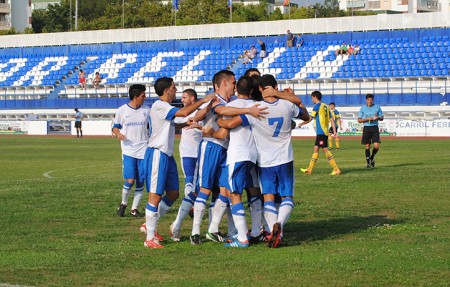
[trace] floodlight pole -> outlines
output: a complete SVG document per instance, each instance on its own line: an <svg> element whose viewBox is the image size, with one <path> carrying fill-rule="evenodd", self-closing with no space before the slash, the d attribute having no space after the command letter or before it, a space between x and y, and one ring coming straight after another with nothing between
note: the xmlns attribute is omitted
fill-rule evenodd
<svg viewBox="0 0 450 287"><path fill-rule="evenodd" d="M233 9L231 4L230 9L230 23L232 23L232 9Z"/></svg>
<svg viewBox="0 0 450 287"><path fill-rule="evenodd" d="M122 29L124 29L124 0L122 0Z"/></svg>
<svg viewBox="0 0 450 287"><path fill-rule="evenodd" d="M72 31L72 0L70 0L69 3L69 31Z"/></svg>
<svg viewBox="0 0 450 287"><path fill-rule="evenodd" d="M75 0L75 31L79 30L78 29L78 0Z"/></svg>

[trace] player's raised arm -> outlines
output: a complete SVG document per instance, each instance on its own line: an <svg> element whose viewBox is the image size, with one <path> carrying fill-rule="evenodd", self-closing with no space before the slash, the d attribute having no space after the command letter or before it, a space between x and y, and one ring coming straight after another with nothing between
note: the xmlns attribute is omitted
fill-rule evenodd
<svg viewBox="0 0 450 287"><path fill-rule="evenodd" d="M203 99L196 102L191 105L178 110L175 114L176 117L185 117L189 115L199 108L202 105L209 102L208 106L214 104L216 99L215 95L211 94L209 95ZM198 114L200 111L197 113Z"/></svg>
<svg viewBox="0 0 450 287"><path fill-rule="evenodd" d="M268 108L264 107L259 107L259 103L252 106L245 108L239 108L227 106L219 106L215 108L215 112L221 115L226 116L230 116L232 117L243 114L247 114L251 115L256 118L264 118L267 113L265 110Z"/></svg>
<svg viewBox="0 0 450 287"><path fill-rule="evenodd" d="M263 88L265 89L262 91L263 97L272 96L274 96L281 99L287 100L298 106L302 104L302 99L296 96L291 88L284 89L283 91L280 91L276 89L271 86L268 86Z"/></svg>

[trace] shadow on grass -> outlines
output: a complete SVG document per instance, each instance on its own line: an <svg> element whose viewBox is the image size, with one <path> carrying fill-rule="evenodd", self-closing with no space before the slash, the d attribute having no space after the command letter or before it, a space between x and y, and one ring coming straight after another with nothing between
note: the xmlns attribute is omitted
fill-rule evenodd
<svg viewBox="0 0 450 287"><path fill-rule="evenodd" d="M374 168L368 168L365 166L351 168L347 168L343 169L342 170L344 174L355 173L363 173L370 172L374 171L378 169L387 169L403 167L412 166L420 166L424 164L425 163L398 163L400 164L388 165L377 166Z"/></svg>
<svg viewBox="0 0 450 287"><path fill-rule="evenodd" d="M285 227L285 231L287 239L282 245L287 246L298 245L310 242L336 237L343 235L355 233L361 230L365 230L377 226L381 226L387 224L391 225L396 224L400 224L404 222L404 220L400 220L390 219L385 216L379 215L375 215L371 216L365 217L356 216L326 220L307 222L288 222Z"/></svg>
<svg viewBox="0 0 450 287"><path fill-rule="evenodd" d="M383 168L395 168L409 166L420 166L425 164L421 162L419 163L402 163L390 165L384 165Z"/></svg>

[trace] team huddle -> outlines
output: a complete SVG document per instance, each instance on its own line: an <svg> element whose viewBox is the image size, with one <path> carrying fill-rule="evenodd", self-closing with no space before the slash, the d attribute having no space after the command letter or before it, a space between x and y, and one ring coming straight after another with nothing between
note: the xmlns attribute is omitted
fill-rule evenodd
<svg viewBox="0 0 450 287"><path fill-rule="evenodd" d="M276 79L271 75L261 76L250 71L236 81L234 73L224 69L213 76L214 93L198 101L196 90L188 89L182 92L183 108L179 109L169 104L175 99L177 90L172 78L165 77L157 79L153 87L160 99L154 102L151 109L144 105L146 87L137 83L129 88L130 102L117 110L112 131L121 142L123 165L123 176L125 180L122 191L122 200L116 214L124 217L132 187L135 183L134 196L130 216L141 217L138 207L143 195L144 182L148 193L148 199L145 209L145 222L140 229L147 234L144 246L151 248L164 248L161 243L164 239L157 231L157 224L179 197L179 183L177 165L174 158L175 126L183 127L179 147L182 170L185 178L184 195L175 220L170 226L171 239L179 242L181 238L181 223L191 213L193 220L190 241L194 246L202 243L201 226L209 202L209 220L205 238L215 242L224 243L225 247L245 248L252 244L264 242L271 248L279 246L283 238L283 228L290 215L294 205L294 158L291 141L292 118L298 118L307 123L313 120L322 127L317 134L315 149L321 147L333 168L333 176L341 173L324 141L328 141L329 132L328 125L332 124L332 134L337 135L334 117L326 104L321 108L319 92L314 92L312 98L315 106L310 116L300 98L294 95L290 88L279 92ZM226 212L228 219L228 230L226 236L221 233L219 226ZM248 228L243 200L246 192L251 222ZM318 155L316 149L310 164L304 172L310 174ZM382 121L382 113L377 117Z"/></svg>

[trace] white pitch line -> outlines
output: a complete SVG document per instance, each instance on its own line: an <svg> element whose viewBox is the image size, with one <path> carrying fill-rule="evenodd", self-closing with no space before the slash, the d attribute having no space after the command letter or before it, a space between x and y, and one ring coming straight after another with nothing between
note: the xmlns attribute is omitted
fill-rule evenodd
<svg viewBox="0 0 450 287"><path fill-rule="evenodd" d="M43 176L49 178L53 178L53 177L49 175L51 173L55 171L49 171L45 173L44 172Z"/></svg>
<svg viewBox="0 0 450 287"><path fill-rule="evenodd" d="M32 287L34 286L26 285L16 285L15 283L15 285L4 283L0 283L0 287Z"/></svg>

